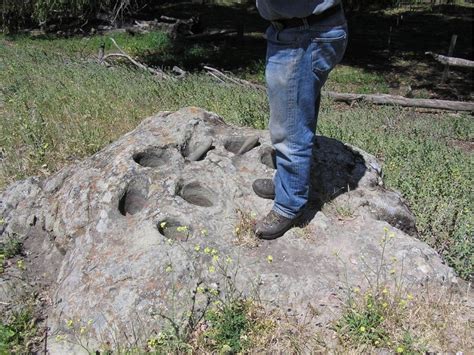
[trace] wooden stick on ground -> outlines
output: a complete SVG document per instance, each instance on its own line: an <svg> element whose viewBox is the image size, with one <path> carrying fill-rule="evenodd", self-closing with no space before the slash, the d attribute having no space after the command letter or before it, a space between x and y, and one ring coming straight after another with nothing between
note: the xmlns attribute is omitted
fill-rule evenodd
<svg viewBox="0 0 474 355"><path fill-rule="evenodd" d="M436 109L460 111L465 111L474 112L474 102L449 101L447 100L423 99L412 99L401 96L382 94L375 94L371 95L367 94L360 94L338 93L330 91L328 92L323 92L323 95L330 97L336 101L341 101L349 103L356 101L361 101L383 105L397 105L407 107L415 107Z"/></svg>
<svg viewBox="0 0 474 355"><path fill-rule="evenodd" d="M443 110L466 111L474 112L474 102L451 101L445 100L423 99L413 99L400 96L381 94L372 94L374 95L362 94L340 93L330 91L326 91L321 94L327 96L337 101L341 101L351 103L358 101L363 101L375 104L384 105L397 105L407 107L415 107ZM206 69L208 73L222 83L229 82L241 86L250 87L259 90L265 90L265 86L252 83L248 81L236 78L222 72L210 66L205 66L204 69Z"/></svg>
<svg viewBox="0 0 474 355"><path fill-rule="evenodd" d="M472 61L465 59L453 57L450 57L438 54L431 52L425 52L426 55L430 55L437 61L443 64L447 64L450 66L463 67L470 68L474 68L474 61Z"/></svg>
<svg viewBox="0 0 474 355"><path fill-rule="evenodd" d="M98 59L101 63L106 61L109 58L118 57L127 59L136 66L144 70L146 70L155 75L161 78L169 78L169 76L164 73L161 69L152 68L146 65L141 63L134 59L120 48L116 42L113 38L110 38L110 39L114 45L119 51L119 53L112 53L105 55L101 56L103 57Z"/></svg>
<svg viewBox="0 0 474 355"><path fill-rule="evenodd" d="M236 85L252 87L252 88L265 91L266 90L265 86L257 84L255 84L246 80L240 79L227 74L225 74L217 69L209 66L204 66L204 68L208 73L210 75L216 78L222 82L230 82L236 84Z"/></svg>

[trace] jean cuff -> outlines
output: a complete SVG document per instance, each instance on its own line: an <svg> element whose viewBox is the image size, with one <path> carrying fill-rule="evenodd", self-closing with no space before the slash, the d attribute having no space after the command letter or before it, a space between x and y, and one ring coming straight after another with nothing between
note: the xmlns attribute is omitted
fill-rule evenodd
<svg viewBox="0 0 474 355"><path fill-rule="evenodd" d="M290 219L294 219L295 217L295 215L291 215L287 213L286 213L279 208L278 208L275 204L272 209L274 211L280 215L286 218Z"/></svg>

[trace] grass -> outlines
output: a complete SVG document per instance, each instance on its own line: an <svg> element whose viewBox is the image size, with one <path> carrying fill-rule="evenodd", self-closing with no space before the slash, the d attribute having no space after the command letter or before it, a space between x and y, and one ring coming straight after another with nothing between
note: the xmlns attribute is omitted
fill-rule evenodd
<svg viewBox="0 0 474 355"><path fill-rule="evenodd" d="M468 350L472 345L469 333L471 325L468 320L464 318L463 312L469 313L469 308L458 294L444 288L428 288L420 290L416 293L410 293L383 286L377 289L370 289L364 292L355 289L345 307L341 317L335 324L335 328L343 348L354 349L356 353L375 353L383 349L390 349L391 353L418 354L433 352L458 351L462 349Z"/></svg>
<svg viewBox="0 0 474 355"><path fill-rule="evenodd" d="M370 73L365 70L344 65L339 65L331 73L325 90L331 90L345 92L354 92L363 94L382 93L389 93L390 89L388 84L384 78L374 73Z"/></svg>
<svg viewBox="0 0 474 355"><path fill-rule="evenodd" d="M233 241L234 244L240 246L244 246L248 248L254 248L259 246L259 240L255 237L255 233L254 231L256 223L256 214L253 212L249 212L238 210L236 210L239 219L234 231L235 238Z"/></svg>
<svg viewBox="0 0 474 355"><path fill-rule="evenodd" d="M355 349L357 353L376 353L383 349L390 349L392 353L419 354L430 352L444 352L449 350L456 351L472 347L470 333L469 307L464 297L468 296L447 287L438 285L422 286L417 288L409 287L401 281L403 274L397 275L392 268L400 262L395 258L385 259L385 253L387 245L393 242L393 236L386 230L380 242L381 256L377 267L369 271L365 276L368 286L364 292L358 287L347 287L348 296L341 317L335 323L335 329L343 347ZM362 257L360 262L365 263Z"/></svg>

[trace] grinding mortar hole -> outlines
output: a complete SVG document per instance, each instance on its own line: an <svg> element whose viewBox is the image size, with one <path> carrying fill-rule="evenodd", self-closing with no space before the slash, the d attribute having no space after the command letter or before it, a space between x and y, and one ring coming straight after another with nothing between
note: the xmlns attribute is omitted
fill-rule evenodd
<svg viewBox="0 0 474 355"><path fill-rule="evenodd" d="M211 207L214 205L212 196L216 193L203 186L198 182L192 182L184 185L178 184L176 194L180 196L189 203L203 207Z"/></svg>
<svg viewBox="0 0 474 355"><path fill-rule="evenodd" d="M145 167L156 167L164 165L168 163L170 159L170 154L167 150L163 148L154 147L146 150L147 151L137 153L133 156L133 160L138 164Z"/></svg>
<svg viewBox="0 0 474 355"><path fill-rule="evenodd" d="M192 229L188 226L174 219L166 219L159 222L157 226L159 233L165 237L169 239L183 241L187 241L192 234Z"/></svg>
<svg viewBox="0 0 474 355"><path fill-rule="evenodd" d="M256 147L260 145L259 138L258 136L243 136L239 137L232 137L228 139L224 142L224 147L226 150L238 155L244 154Z"/></svg>
<svg viewBox="0 0 474 355"><path fill-rule="evenodd" d="M135 179L130 183L122 196L119 201L118 208L120 213L124 216L128 214L133 215L142 210L145 206L147 202L148 188L148 181L144 179Z"/></svg>
<svg viewBox="0 0 474 355"><path fill-rule="evenodd" d="M209 151L215 149L212 138L206 138L206 139L194 143L187 146L183 149L181 153L182 153L183 157L190 161L200 161L204 159Z"/></svg>
<svg viewBox="0 0 474 355"><path fill-rule="evenodd" d="M276 169L276 154L275 150L269 147L268 147L263 150L263 151L260 157L260 159L261 163L272 169Z"/></svg>

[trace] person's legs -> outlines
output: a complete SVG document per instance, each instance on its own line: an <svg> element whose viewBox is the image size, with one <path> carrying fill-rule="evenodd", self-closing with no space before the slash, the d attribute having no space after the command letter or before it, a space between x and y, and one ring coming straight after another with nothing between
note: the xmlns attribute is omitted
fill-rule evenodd
<svg viewBox="0 0 474 355"><path fill-rule="evenodd" d="M341 58L345 50L347 35L345 26L329 27L293 28L277 31L272 25L267 32L267 38L268 42L266 72L267 89L270 107L270 122L269 126L272 142L276 151L276 160L277 170L274 178L275 190L275 199L273 211L289 220L293 220L303 209L308 200L310 173L312 158L312 152L318 115L321 89L330 71Z"/></svg>

